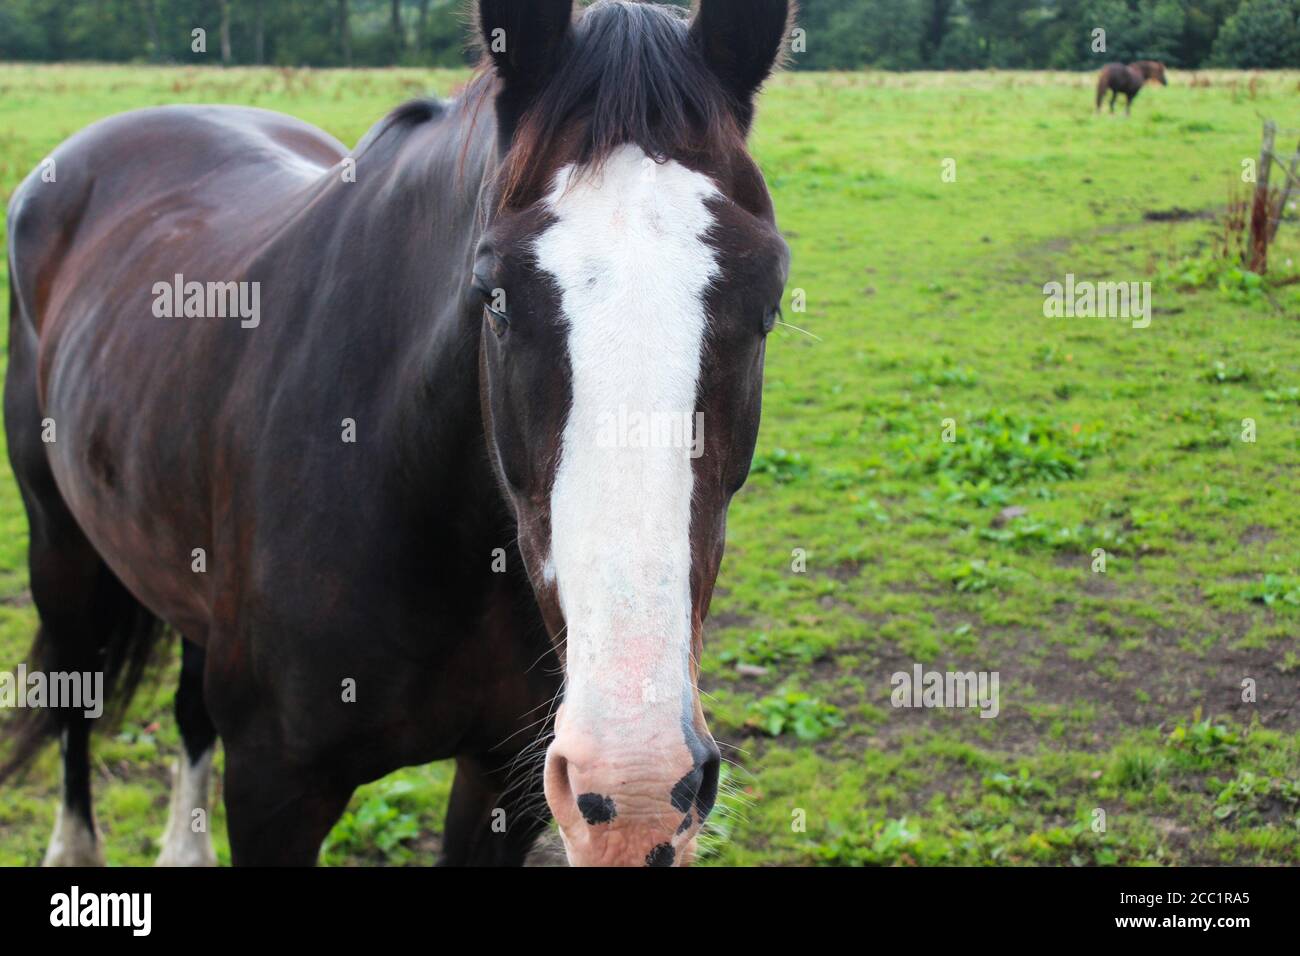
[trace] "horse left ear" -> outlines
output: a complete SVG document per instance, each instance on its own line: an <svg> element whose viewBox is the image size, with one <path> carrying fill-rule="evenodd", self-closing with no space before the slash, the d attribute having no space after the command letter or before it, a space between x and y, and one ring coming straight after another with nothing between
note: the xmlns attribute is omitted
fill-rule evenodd
<svg viewBox="0 0 1300 956"><path fill-rule="evenodd" d="M569 0L479 0L478 7L480 26L484 48L491 58L498 74L508 87L518 93L535 92L544 85L557 67L571 28L573 1Z"/></svg>
<svg viewBox="0 0 1300 956"><path fill-rule="evenodd" d="M734 99L741 113L742 126L747 128L752 118L754 97L765 80L770 76L781 54L795 10L794 0L699 0L690 31L692 41L699 47L707 64Z"/></svg>
<svg viewBox="0 0 1300 956"><path fill-rule="evenodd" d="M501 80L501 88L497 98L499 141L503 150L508 149L523 115L559 67L570 39L574 0L478 0L478 16L483 46Z"/></svg>

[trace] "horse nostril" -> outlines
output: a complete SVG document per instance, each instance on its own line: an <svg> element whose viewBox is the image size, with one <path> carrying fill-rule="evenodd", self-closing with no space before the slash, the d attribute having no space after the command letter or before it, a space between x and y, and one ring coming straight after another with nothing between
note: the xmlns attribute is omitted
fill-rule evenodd
<svg viewBox="0 0 1300 956"><path fill-rule="evenodd" d="M618 814L617 806L613 797L594 792L580 792L582 780L576 772L576 767L562 754L553 749L548 756L545 772L547 801L556 815L565 818L571 813L570 807L576 807L582 818L589 826L611 823Z"/></svg>
<svg viewBox="0 0 1300 956"><path fill-rule="evenodd" d="M703 780L696 796L696 804L701 822L711 811L715 804L718 792L720 769L720 753L715 746L701 768Z"/></svg>
<svg viewBox="0 0 1300 956"><path fill-rule="evenodd" d="M548 758L545 768L545 780L547 800L553 811L560 806L569 804L575 798L569 778L569 766L566 758L552 751Z"/></svg>
<svg viewBox="0 0 1300 956"><path fill-rule="evenodd" d="M720 762L720 753L715 746L710 746L707 754L691 773L682 778L674 787L671 796L673 807L683 813L687 813L694 807L701 823L711 811L716 801L719 780Z"/></svg>

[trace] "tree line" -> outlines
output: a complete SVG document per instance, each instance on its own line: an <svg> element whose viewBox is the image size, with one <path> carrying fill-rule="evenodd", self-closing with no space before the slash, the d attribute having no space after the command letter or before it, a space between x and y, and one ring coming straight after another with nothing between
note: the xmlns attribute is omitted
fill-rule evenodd
<svg viewBox="0 0 1300 956"><path fill-rule="evenodd" d="M792 65L795 69L1089 69L1114 60L1158 59L1173 67L1300 68L1300 0L803 0ZM471 61L465 42L469 31L464 0L0 0L0 60L256 64L295 66L457 66Z"/></svg>

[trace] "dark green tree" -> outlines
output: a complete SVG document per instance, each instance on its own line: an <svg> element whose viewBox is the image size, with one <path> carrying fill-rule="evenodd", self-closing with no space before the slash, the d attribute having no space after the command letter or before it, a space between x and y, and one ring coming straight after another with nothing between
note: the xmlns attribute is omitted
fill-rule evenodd
<svg viewBox="0 0 1300 956"><path fill-rule="evenodd" d="M1213 49L1213 61L1216 65L1255 68L1279 68L1300 66L1300 4L1293 0L1244 0L1238 10L1226 20L1218 34Z"/></svg>
<svg viewBox="0 0 1300 956"><path fill-rule="evenodd" d="M1296 44L1296 0L801 0L800 26L805 30L806 48L792 59L794 69L917 69L1042 68L1095 69L1105 62L1155 58L1186 69L1206 65L1300 67ZM0 59L221 63L223 10L226 14L230 63L316 66L463 65L471 60L466 0L0 0ZM206 30L208 50L200 56L191 51L191 30ZM1092 30L1106 30L1106 51L1092 50ZM682 7L691 0L670 0Z"/></svg>

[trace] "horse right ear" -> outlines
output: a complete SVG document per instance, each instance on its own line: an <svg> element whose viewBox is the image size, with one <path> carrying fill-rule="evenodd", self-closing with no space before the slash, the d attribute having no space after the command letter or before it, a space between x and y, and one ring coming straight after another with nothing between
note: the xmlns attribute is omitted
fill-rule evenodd
<svg viewBox="0 0 1300 956"><path fill-rule="evenodd" d="M506 88L516 96L530 96L545 85L557 66L570 36L573 0L478 0L479 20L483 44Z"/></svg>
<svg viewBox="0 0 1300 956"><path fill-rule="evenodd" d="M690 30L691 38L703 55L705 61L730 95L738 108L742 127L747 129L752 119L754 98L763 83L778 64L797 9L795 0L696 0L695 13Z"/></svg>

